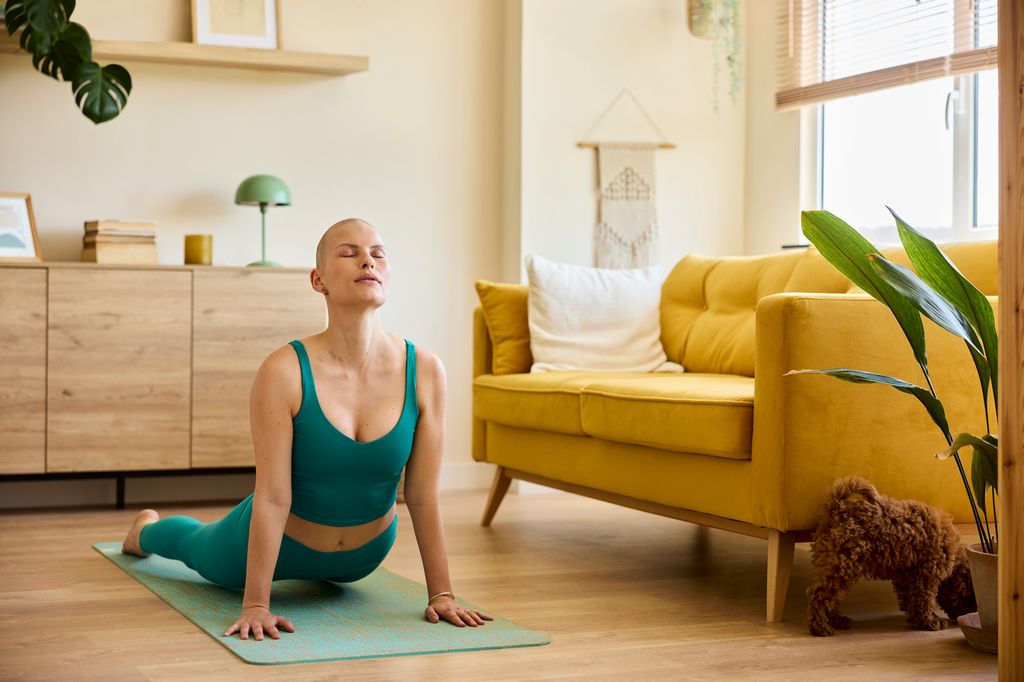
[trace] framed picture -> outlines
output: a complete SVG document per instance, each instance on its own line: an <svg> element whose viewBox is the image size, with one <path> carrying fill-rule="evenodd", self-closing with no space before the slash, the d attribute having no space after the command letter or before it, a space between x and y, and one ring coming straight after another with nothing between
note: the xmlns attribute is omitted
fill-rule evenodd
<svg viewBox="0 0 1024 682"><path fill-rule="evenodd" d="M0 192L0 261L42 261L38 236L30 196L26 193L16 193Z"/></svg>
<svg viewBox="0 0 1024 682"><path fill-rule="evenodd" d="M279 33L280 17L278 0L192 0L192 24L193 42L200 44L271 49L277 49L279 45Z"/></svg>

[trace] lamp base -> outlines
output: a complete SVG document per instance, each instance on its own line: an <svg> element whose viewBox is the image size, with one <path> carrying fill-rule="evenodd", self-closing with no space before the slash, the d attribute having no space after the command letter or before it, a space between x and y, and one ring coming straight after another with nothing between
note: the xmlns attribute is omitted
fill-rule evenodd
<svg viewBox="0 0 1024 682"><path fill-rule="evenodd" d="M276 262L267 260L260 260L247 264L246 268L247 267L283 267L282 265Z"/></svg>

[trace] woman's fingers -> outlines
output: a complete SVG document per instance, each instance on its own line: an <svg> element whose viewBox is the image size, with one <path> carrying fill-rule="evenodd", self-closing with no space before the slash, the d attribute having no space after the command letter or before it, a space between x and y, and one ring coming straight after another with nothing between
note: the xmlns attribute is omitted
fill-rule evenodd
<svg viewBox="0 0 1024 682"><path fill-rule="evenodd" d="M465 627L465 625L459 617L458 613L453 610L447 610L445 613L446 620L459 627Z"/></svg>
<svg viewBox="0 0 1024 682"><path fill-rule="evenodd" d="M278 617L277 627L291 633L295 632L295 628L291 621L282 617Z"/></svg>
<svg viewBox="0 0 1024 682"><path fill-rule="evenodd" d="M430 605L426 610L425 615L427 620L433 623L438 623L440 619L435 609Z"/></svg>
<svg viewBox="0 0 1024 682"><path fill-rule="evenodd" d="M250 627L248 623L243 622L240 627L240 639L247 640L249 635Z"/></svg>
<svg viewBox="0 0 1024 682"><path fill-rule="evenodd" d="M478 625L485 625L484 621L479 612L474 610L469 612Z"/></svg>
<svg viewBox="0 0 1024 682"><path fill-rule="evenodd" d="M262 641L263 637L263 632L262 625L258 623L254 623L252 626L252 630L255 638L258 641Z"/></svg>
<svg viewBox="0 0 1024 682"><path fill-rule="evenodd" d="M235 632L239 630L239 625L237 622L231 626L225 631L223 636L230 636Z"/></svg>
<svg viewBox="0 0 1024 682"><path fill-rule="evenodd" d="M471 627L477 627L477 623L470 613L466 611L457 612L465 624Z"/></svg>
<svg viewBox="0 0 1024 682"><path fill-rule="evenodd" d="M273 639L280 639L280 635L278 629L273 625L268 625L266 629L266 633Z"/></svg>

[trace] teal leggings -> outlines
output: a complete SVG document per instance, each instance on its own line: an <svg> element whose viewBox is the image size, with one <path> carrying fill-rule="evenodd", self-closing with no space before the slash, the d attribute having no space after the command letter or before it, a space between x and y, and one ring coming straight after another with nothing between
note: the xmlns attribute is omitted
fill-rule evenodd
<svg viewBox="0 0 1024 682"><path fill-rule="evenodd" d="M211 582L228 587L242 588L245 584L249 533L253 498L252 493L221 520L206 524L188 516L173 516L145 526L140 533L140 547L146 552L181 561ZM316 551L284 535L272 580L294 579L327 580L337 582L353 582L365 577L378 567L393 546L397 531L397 515L388 529L369 542L353 550L329 552Z"/></svg>

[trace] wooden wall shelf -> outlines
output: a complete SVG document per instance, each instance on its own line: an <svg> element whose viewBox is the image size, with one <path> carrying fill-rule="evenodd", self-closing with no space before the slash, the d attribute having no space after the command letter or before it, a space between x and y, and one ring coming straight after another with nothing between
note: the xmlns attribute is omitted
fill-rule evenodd
<svg viewBox="0 0 1024 682"><path fill-rule="evenodd" d="M368 70L368 57L360 56L207 45L183 42L115 41L93 40L93 58L100 63L111 61L147 62L304 73L332 76L343 76ZM23 53L16 40L4 34L0 42L0 53Z"/></svg>

